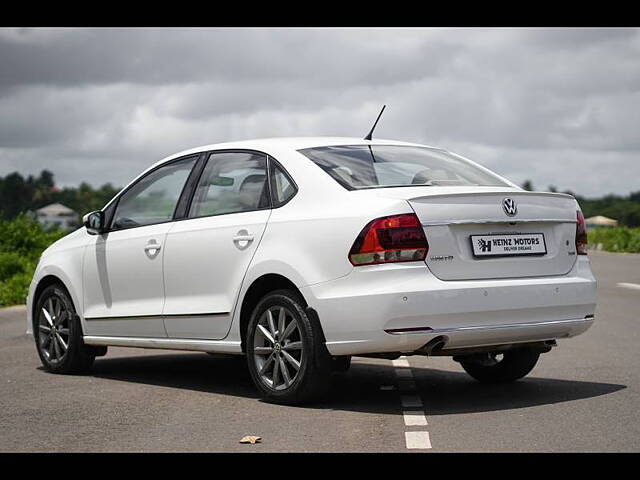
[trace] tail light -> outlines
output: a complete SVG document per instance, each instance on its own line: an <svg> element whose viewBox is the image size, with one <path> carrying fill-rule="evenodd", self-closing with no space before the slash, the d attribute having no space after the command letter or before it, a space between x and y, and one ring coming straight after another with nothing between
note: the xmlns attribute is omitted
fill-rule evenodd
<svg viewBox="0 0 640 480"><path fill-rule="evenodd" d="M349 253L349 260L354 266L411 261L423 261L426 257L428 250L428 244L422 227L415 214L404 214L375 219L367 224L357 237Z"/></svg>
<svg viewBox="0 0 640 480"><path fill-rule="evenodd" d="M586 226L584 217L581 211L579 209L577 212L576 235L576 251L578 255L587 255L587 246L588 242Z"/></svg>

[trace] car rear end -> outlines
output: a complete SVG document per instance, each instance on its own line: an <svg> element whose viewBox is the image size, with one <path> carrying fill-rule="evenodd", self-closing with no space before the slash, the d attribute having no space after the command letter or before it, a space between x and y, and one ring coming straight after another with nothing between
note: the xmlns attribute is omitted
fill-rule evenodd
<svg viewBox="0 0 640 480"><path fill-rule="evenodd" d="M330 353L334 355L352 355L390 353L414 353L454 355L506 347L533 345L545 351L558 339L571 337L586 331L594 320L596 285L586 253L586 235L583 218L576 200L569 195L523 191L504 179L470 162L442 151L427 151L426 155L437 159L422 161L420 151L396 150L366 145L357 153L337 147L330 151L303 152L346 188L351 196L402 199L410 207L397 215L370 219L345 254L354 267L349 274L335 280L305 287L304 292L321 319ZM371 172L366 173L366 149L370 149Z"/></svg>

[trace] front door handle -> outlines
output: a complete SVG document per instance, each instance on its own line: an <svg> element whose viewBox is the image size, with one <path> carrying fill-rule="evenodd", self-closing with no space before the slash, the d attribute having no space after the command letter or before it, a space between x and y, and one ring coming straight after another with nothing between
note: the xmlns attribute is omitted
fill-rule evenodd
<svg viewBox="0 0 640 480"><path fill-rule="evenodd" d="M149 243L144 247L144 251L152 256L156 254L160 251L161 247L161 245L156 243Z"/></svg>

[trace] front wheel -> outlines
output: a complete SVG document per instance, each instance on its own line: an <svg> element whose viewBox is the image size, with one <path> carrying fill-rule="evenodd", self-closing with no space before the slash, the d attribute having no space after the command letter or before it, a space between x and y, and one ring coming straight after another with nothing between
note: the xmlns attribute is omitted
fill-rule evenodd
<svg viewBox="0 0 640 480"><path fill-rule="evenodd" d="M484 383L505 383L514 381L527 375L535 366L541 353L528 349L518 349L504 352L491 352L487 353L470 355L459 360L462 366L467 373L475 379Z"/></svg>
<svg viewBox="0 0 640 480"><path fill-rule="evenodd" d="M328 391L331 368L331 360L321 339L321 335L305 312L302 300L293 291L279 290L266 295L254 309L247 328L246 353L249 371L255 384L265 399L281 404L298 404L318 400Z"/></svg>
<svg viewBox="0 0 640 480"><path fill-rule="evenodd" d="M35 342L40 359L46 370L53 373L81 373L87 371L93 364L96 354L106 354L106 347L100 351L84 344L80 321L69 295L62 286L56 284L47 287L37 299L34 314L34 324L33 329Z"/></svg>

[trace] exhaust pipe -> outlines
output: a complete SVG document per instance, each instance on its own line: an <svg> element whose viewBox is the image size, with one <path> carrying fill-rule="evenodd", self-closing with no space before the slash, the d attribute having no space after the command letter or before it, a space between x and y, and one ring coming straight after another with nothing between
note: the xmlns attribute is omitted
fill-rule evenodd
<svg viewBox="0 0 640 480"><path fill-rule="evenodd" d="M442 349L447 343L449 339L445 336L440 335L432 339L419 349L415 353L429 356L438 351Z"/></svg>

